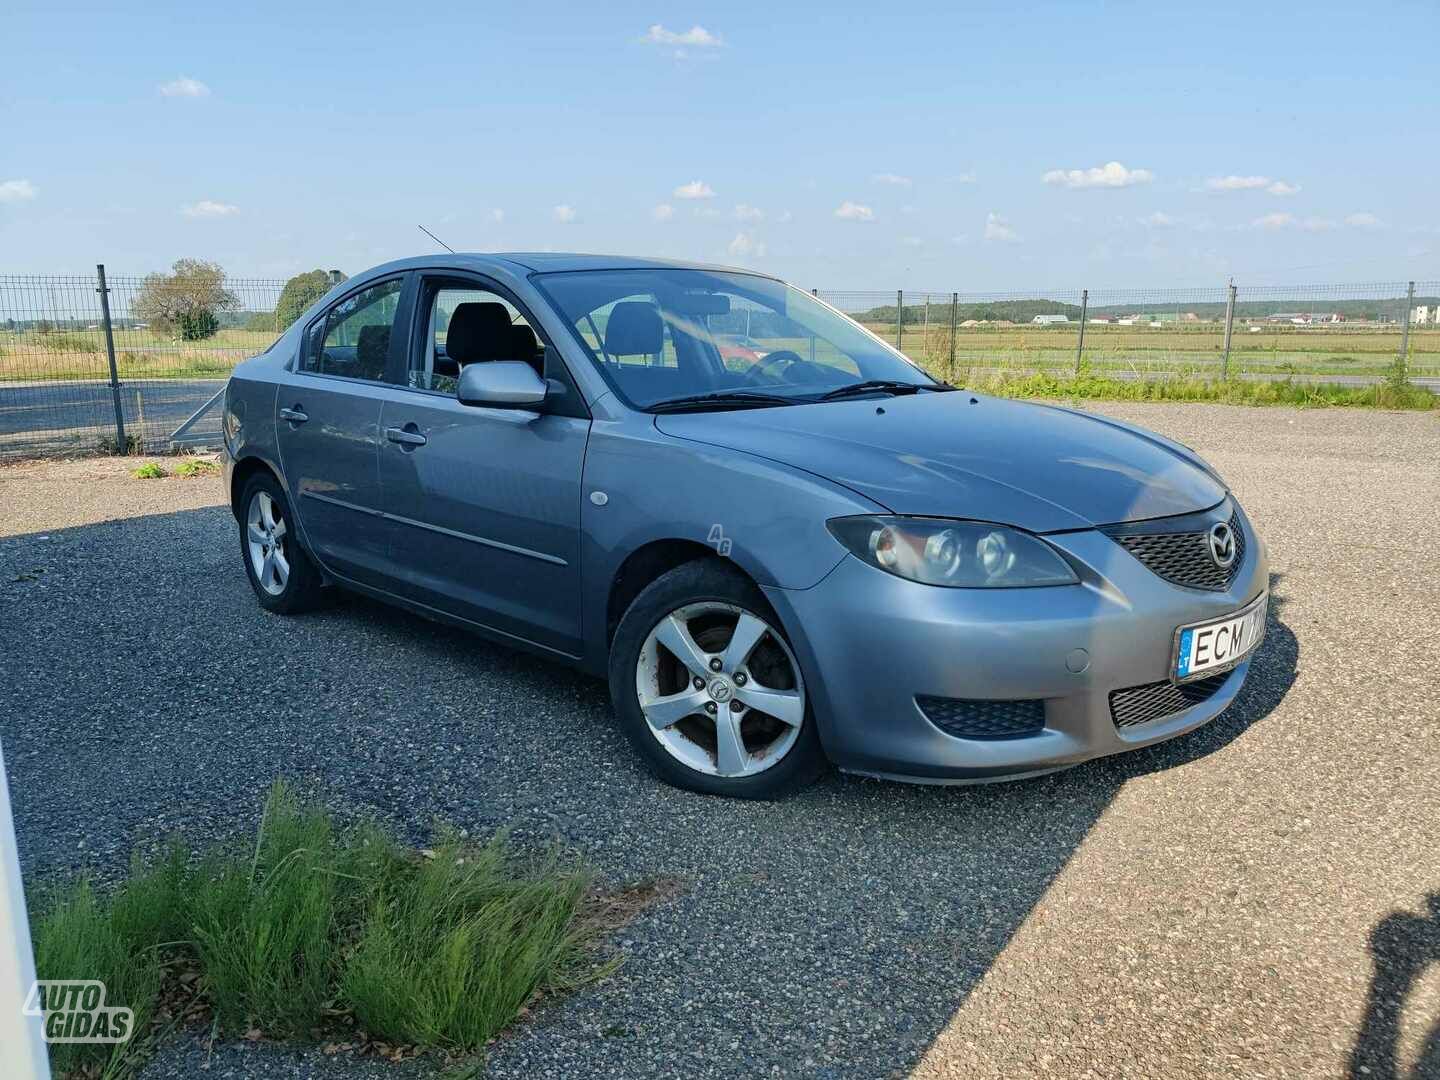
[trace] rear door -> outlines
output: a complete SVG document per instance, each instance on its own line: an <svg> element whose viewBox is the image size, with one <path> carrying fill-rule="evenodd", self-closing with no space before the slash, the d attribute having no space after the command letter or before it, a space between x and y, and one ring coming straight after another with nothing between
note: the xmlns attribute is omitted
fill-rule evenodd
<svg viewBox="0 0 1440 1080"><path fill-rule="evenodd" d="M409 276L401 275L365 284L334 304L307 326L297 367L278 387L275 424L289 492L310 549L329 571L374 586L389 585L388 538L382 519L378 457L380 415L387 386L393 385L403 370L405 347L398 326L408 327Z"/></svg>
<svg viewBox="0 0 1440 1080"><path fill-rule="evenodd" d="M416 314L405 388L387 391L381 417L380 470L384 507L389 519L397 591L426 605L571 655L581 652L579 550L581 479L590 418L557 353L511 295L487 280L423 275L416 285ZM461 304L502 304L511 323L508 342L480 350L487 358L529 361L569 389L538 411L462 406L455 396L455 378L444 370L455 359L445 348L449 315Z"/></svg>

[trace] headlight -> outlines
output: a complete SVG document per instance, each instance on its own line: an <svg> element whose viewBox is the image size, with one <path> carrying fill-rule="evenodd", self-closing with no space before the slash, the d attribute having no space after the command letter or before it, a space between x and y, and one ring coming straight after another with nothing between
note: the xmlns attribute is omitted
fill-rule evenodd
<svg viewBox="0 0 1440 1080"><path fill-rule="evenodd" d="M937 519L866 515L833 519L826 523L833 536L858 557L873 566L906 579L930 585L963 588L1036 587L1078 583L1078 578L1060 555L1043 540L1018 530L982 523Z"/></svg>

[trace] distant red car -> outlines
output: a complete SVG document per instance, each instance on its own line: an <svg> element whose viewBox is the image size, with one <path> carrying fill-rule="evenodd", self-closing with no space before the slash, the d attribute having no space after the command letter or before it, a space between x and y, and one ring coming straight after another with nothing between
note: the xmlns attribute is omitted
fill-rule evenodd
<svg viewBox="0 0 1440 1080"><path fill-rule="evenodd" d="M715 340L722 359L726 366L735 370L744 370L760 360L770 351L754 339L744 335L717 335Z"/></svg>

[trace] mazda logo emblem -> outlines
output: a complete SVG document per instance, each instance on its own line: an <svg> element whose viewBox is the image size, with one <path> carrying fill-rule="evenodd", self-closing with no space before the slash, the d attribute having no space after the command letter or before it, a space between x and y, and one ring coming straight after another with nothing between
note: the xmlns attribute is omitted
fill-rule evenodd
<svg viewBox="0 0 1440 1080"><path fill-rule="evenodd" d="M1213 526L1208 533L1208 544L1211 557L1216 566L1222 569L1228 569L1235 561L1237 552L1235 532L1228 523L1221 522Z"/></svg>

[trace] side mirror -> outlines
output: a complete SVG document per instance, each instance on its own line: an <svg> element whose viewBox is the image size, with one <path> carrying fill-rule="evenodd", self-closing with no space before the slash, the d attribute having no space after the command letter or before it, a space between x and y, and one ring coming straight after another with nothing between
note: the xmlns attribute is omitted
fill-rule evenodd
<svg viewBox="0 0 1440 1080"><path fill-rule="evenodd" d="M467 364L462 368L458 382L457 397L462 405L499 408L534 409L546 400L548 386L529 364L521 361L492 361Z"/></svg>

